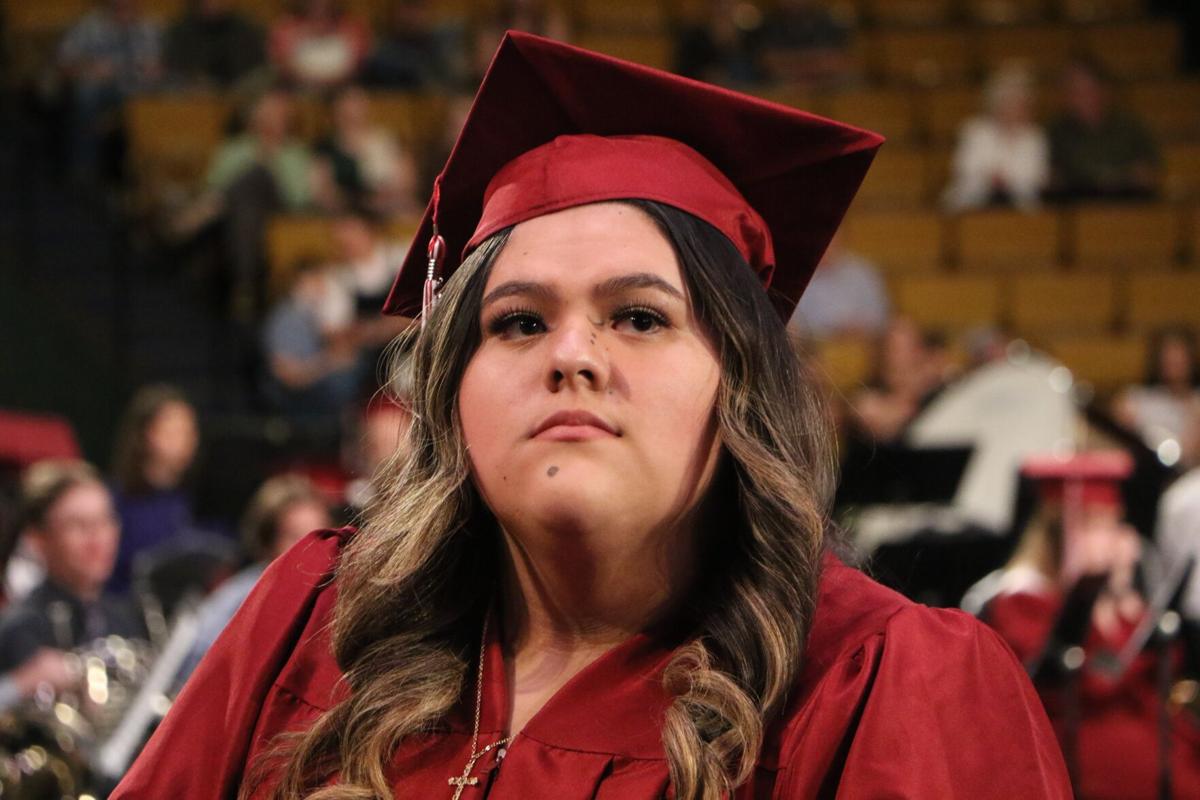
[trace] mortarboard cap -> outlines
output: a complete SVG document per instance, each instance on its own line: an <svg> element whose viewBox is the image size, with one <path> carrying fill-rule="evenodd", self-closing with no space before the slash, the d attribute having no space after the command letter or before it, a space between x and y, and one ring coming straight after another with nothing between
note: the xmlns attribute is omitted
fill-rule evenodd
<svg viewBox="0 0 1200 800"><path fill-rule="evenodd" d="M473 246L502 228L552 211L603 200L639 198L659 201L696 215L725 233L757 272L783 318L789 317L884 139L879 135L787 107L525 33L508 32L499 46L445 167L435 182L434 193L383 311L414 317L421 309L427 275L436 259L438 278L448 278Z"/></svg>
<svg viewBox="0 0 1200 800"><path fill-rule="evenodd" d="M1044 502L1072 502L1118 506L1122 504L1120 484L1132 475L1133 463L1130 454L1119 450L1085 452L1068 456L1049 455L1030 457L1022 466L1022 475L1037 481L1040 496Z"/></svg>

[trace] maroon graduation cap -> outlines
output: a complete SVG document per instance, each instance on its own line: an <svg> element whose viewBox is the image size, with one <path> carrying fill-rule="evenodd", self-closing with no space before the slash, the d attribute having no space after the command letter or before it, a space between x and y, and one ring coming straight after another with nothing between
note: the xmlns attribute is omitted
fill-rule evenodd
<svg viewBox="0 0 1200 800"><path fill-rule="evenodd" d="M413 317L421 311L427 276L446 280L475 245L501 228L556 210L603 200L634 198L658 201L691 213L725 232L759 276L781 315L789 317L847 209L883 139L879 135L770 102L525 33L509 32L500 44L445 167L435 182L433 196L383 311Z"/></svg>

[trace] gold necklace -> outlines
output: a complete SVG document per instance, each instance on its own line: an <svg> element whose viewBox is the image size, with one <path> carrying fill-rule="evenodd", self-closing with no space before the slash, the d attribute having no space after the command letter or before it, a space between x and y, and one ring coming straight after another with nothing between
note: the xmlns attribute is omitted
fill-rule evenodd
<svg viewBox="0 0 1200 800"><path fill-rule="evenodd" d="M448 784L456 787L451 800L460 800L465 787L478 785L479 779L470 775L477 761L488 753L509 743L513 737L505 737L478 750L478 743L481 718L483 678L488 623L490 619L490 613L484 620L479 656L471 753L465 765L461 776L448 778Z"/></svg>

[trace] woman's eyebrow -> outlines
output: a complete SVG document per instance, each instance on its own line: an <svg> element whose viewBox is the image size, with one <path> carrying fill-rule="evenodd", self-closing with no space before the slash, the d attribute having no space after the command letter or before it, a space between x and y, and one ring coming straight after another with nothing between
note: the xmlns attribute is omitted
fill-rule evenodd
<svg viewBox="0 0 1200 800"><path fill-rule="evenodd" d="M635 289L656 289L682 301L686 301L684 294L661 277L647 272L638 272L611 278L600 283L593 289L593 295L600 297L611 296Z"/></svg>
<svg viewBox="0 0 1200 800"><path fill-rule="evenodd" d="M509 281L501 284L485 295L481 303L481 309L492 303L507 297L522 295L529 296L536 300L548 301L554 299L555 293L544 284L531 281Z"/></svg>

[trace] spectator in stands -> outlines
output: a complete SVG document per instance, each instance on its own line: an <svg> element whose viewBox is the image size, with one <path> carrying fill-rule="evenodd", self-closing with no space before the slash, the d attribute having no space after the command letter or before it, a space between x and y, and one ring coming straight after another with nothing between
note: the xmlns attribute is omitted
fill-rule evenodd
<svg viewBox="0 0 1200 800"><path fill-rule="evenodd" d="M1200 463L1200 356L1194 334L1186 328L1170 328L1157 333L1149 340L1147 376L1144 385L1129 387L1114 400L1114 418L1138 434L1147 446L1157 451L1160 457L1169 462L1190 466Z"/></svg>
<svg viewBox="0 0 1200 800"><path fill-rule="evenodd" d="M1094 198L1135 198L1152 196L1157 192L1160 180L1160 156L1155 142L1142 122L1130 113L1117 107L1113 99L1110 83L1099 65L1085 60L1077 60L1067 67L1062 78L1063 112L1048 125L1051 157L1051 190L1056 198L1067 200Z"/></svg>
<svg viewBox="0 0 1200 800"><path fill-rule="evenodd" d="M826 5L815 0L781 0L767 13L764 26L767 65L773 79L782 83L827 85L846 81L852 70L852 61L849 50L851 30L837 18Z"/></svg>
<svg viewBox="0 0 1200 800"><path fill-rule="evenodd" d="M113 506L113 500L99 473L85 462L50 460L37 463L28 468L22 479L21 524L45 563L46 577L42 584L23 600L7 608L0 619L0 672L8 672L39 658L46 660L45 671L52 673L62 669L40 655L44 649L71 650L107 635L144 639L144 626L127 602L102 593L113 569L121 533L120 523Z"/></svg>
<svg viewBox="0 0 1200 800"><path fill-rule="evenodd" d="M352 311L352 300L330 272L313 261L301 261L296 267L290 287L281 301L270 311L263 329L263 346L266 371L263 388L267 399L275 408L291 416L303 417L336 415L356 398L363 374L359 348L348 332Z"/></svg>
<svg viewBox="0 0 1200 800"><path fill-rule="evenodd" d="M872 440L891 443L901 437L908 426L948 380L950 371L946 357L944 341L935 335L922 332L911 319L895 318L881 338L875 373L871 385L852 398L853 416L851 421Z"/></svg>
<svg viewBox="0 0 1200 800"><path fill-rule="evenodd" d="M173 79L187 87L227 89L265 65L264 35L260 29L231 6L232 0L189 0L186 9L168 29L165 44L166 65Z"/></svg>
<svg viewBox="0 0 1200 800"><path fill-rule="evenodd" d="M492 16L476 28L471 74L467 83L474 86L485 71L505 31L514 30L537 34L561 41L570 41L573 34L571 22L562 5L545 0L498 0Z"/></svg>
<svg viewBox="0 0 1200 800"><path fill-rule="evenodd" d="M416 213L419 209L416 196L417 168L413 157L400 147L393 134L385 128L372 122L369 96L362 88L352 85L339 90L332 103L333 130L330 135L315 146L318 157L318 193L323 196L321 205L327 208L344 208L354 204L366 206L383 215Z"/></svg>
<svg viewBox="0 0 1200 800"><path fill-rule="evenodd" d="M876 335L882 332L887 324L890 311L886 288L875 265L865 258L847 249L842 236L839 232L832 240L816 270L789 324L795 330L819 339L845 335Z"/></svg>
<svg viewBox="0 0 1200 800"><path fill-rule="evenodd" d="M363 70L363 82L374 87L412 91L435 90L455 85L462 72L462 31L456 28L435 26L431 20L428 0L393 0L384 26L379 32Z"/></svg>
<svg viewBox="0 0 1200 800"><path fill-rule="evenodd" d="M249 504L241 524L244 549L252 562L217 588L198 609L198 630L190 653L182 666L177 680L181 685L195 668L237 610L270 562L312 531L330 528L333 524L327 501L309 479L298 475L281 475L269 479L258 489Z"/></svg>
<svg viewBox="0 0 1200 800"><path fill-rule="evenodd" d="M762 84L767 76L762 60L763 19L753 6L736 0L709 0L704 17L682 25L676 35L673 71L684 76L722 85L751 86Z"/></svg>
<svg viewBox="0 0 1200 800"><path fill-rule="evenodd" d="M985 91L985 112L981 115L967 120L962 127L953 163L953 174L944 196L945 206L952 211L966 211L992 205L1009 205L1026 210L1036 209L1050 176L1050 153L1046 134L1034 118L1035 100L1032 75L1024 68L1011 66L1000 69L990 79Z"/></svg>
<svg viewBox="0 0 1200 800"><path fill-rule="evenodd" d="M225 142L213 157L206 178L207 191L197 205L210 217L223 218L224 252L233 280L232 310L234 317L243 320L253 319L259 307L263 277L262 243L266 225L271 215L283 211L297 211L307 207L314 201L314 188L318 181L315 163L309 148L291 135L292 103L289 93L273 88L261 96L252 107L247 131Z"/></svg>
<svg viewBox="0 0 1200 800"><path fill-rule="evenodd" d="M407 446L407 436L412 414L406 404L411 393L411 374L400 369L398 383L389 388L402 402L396 402L389 394L381 393L373 397L362 415L359 429L353 432L354 440L351 444L350 469L354 476L345 486L345 501L352 517L364 511L376 494L374 478L381 466L393 455L403 453Z"/></svg>
<svg viewBox="0 0 1200 800"><path fill-rule="evenodd" d="M1193 558L1195 562L1182 603L1182 612L1194 623L1200 624L1200 466L1188 472L1173 483L1161 497L1157 522L1156 541L1166 564L1183 564L1186 558Z"/></svg>
<svg viewBox="0 0 1200 800"><path fill-rule="evenodd" d="M280 18L270 29L268 50L271 62L285 79L300 89L318 90L336 86L357 76L370 50L370 32L364 23L346 12L340 0L294 0L289 13Z"/></svg>
<svg viewBox="0 0 1200 800"><path fill-rule="evenodd" d="M58 66L72 86L70 129L72 168L75 175L81 182L91 182L115 170L116 159L104 161L103 150L120 129L120 108L127 96L156 87L164 75L162 59L162 39L160 27L141 13L138 0L100 0L94 9L86 14L67 31L59 46L57 58Z"/></svg>
<svg viewBox="0 0 1200 800"><path fill-rule="evenodd" d="M175 539L192 528L194 520L191 498L184 487L185 479L195 459L199 442L196 413L187 398L177 389L167 385L146 385L136 392L126 409L117 434L112 464L112 487L123 534L109 588L117 593L129 591L134 561L138 554Z"/></svg>

